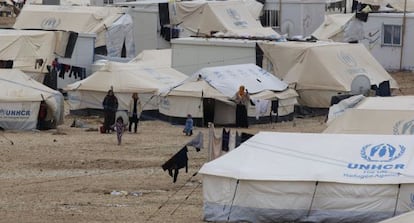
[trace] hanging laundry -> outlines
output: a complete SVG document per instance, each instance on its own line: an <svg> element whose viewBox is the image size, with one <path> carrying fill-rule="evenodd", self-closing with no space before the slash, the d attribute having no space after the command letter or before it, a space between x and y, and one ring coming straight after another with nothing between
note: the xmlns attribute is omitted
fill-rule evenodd
<svg viewBox="0 0 414 223"><path fill-rule="evenodd" d="M203 133L201 132L199 132L198 135L185 145L188 146L190 146L195 147L197 152L199 152L202 147L203 149L203 143L204 145L203 138Z"/></svg>
<svg viewBox="0 0 414 223"><path fill-rule="evenodd" d="M166 162L162 165L162 168L165 172L167 169L169 174L172 178L173 176L173 182L175 183L177 179L179 173L179 169L180 169L185 167L186 174L188 171L188 158L187 154L188 150L187 146L185 146L173 156Z"/></svg>
<svg viewBox="0 0 414 223"><path fill-rule="evenodd" d="M235 147L237 148L241 143L241 137L238 132L239 131L236 131L235 142Z"/></svg>
<svg viewBox="0 0 414 223"><path fill-rule="evenodd" d="M236 141L236 135L234 131L230 133L229 142L229 149L230 151L234 149L235 149L236 145L235 147Z"/></svg>
<svg viewBox="0 0 414 223"><path fill-rule="evenodd" d="M254 99L255 109L256 120L259 120L259 117L264 116L266 113L270 102L269 100L259 99Z"/></svg>
<svg viewBox="0 0 414 223"><path fill-rule="evenodd" d="M224 127L222 130L222 147L221 149L226 152L230 151L229 150L230 133L230 129L229 131L224 130L226 129Z"/></svg>

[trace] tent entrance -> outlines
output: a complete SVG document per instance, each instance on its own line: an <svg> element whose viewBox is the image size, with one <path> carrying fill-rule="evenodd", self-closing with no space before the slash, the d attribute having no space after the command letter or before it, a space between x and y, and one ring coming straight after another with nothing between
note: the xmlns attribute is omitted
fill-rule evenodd
<svg viewBox="0 0 414 223"><path fill-rule="evenodd" d="M203 124L204 126L208 126L208 122L210 122L214 123L215 104L215 100L211 98L203 98L203 115L204 119L203 120Z"/></svg>

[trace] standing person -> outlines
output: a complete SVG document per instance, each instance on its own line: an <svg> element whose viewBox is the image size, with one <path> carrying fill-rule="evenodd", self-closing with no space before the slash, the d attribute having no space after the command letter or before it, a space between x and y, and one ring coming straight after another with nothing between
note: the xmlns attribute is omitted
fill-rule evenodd
<svg viewBox="0 0 414 223"><path fill-rule="evenodd" d="M43 99L40 104L38 115L37 128L39 130L44 130L46 129L46 125L47 109L47 105L45 101Z"/></svg>
<svg viewBox="0 0 414 223"><path fill-rule="evenodd" d="M142 110L141 102L138 96L138 93L134 93L133 92L132 97L129 103L129 108L128 112L129 120L129 132L131 132L132 128L132 124L134 124L134 133L137 133L137 129L139 120Z"/></svg>
<svg viewBox="0 0 414 223"><path fill-rule="evenodd" d="M187 134L185 135L187 136L191 136L193 133L193 120L191 114L188 114L187 117L185 124L185 129L184 127L183 133Z"/></svg>
<svg viewBox="0 0 414 223"><path fill-rule="evenodd" d="M248 128L248 122L247 109L250 102L250 97L248 92L245 88L245 86L241 85L236 93L233 98L236 103L236 125L237 127L241 127Z"/></svg>
<svg viewBox="0 0 414 223"><path fill-rule="evenodd" d="M111 127L115 122L115 118L118 107L118 101L112 89L110 90L109 90L103 101L104 115L104 128L106 133L109 133L111 129Z"/></svg>
<svg viewBox="0 0 414 223"><path fill-rule="evenodd" d="M121 145L122 140L122 136L125 130L127 125L125 124L124 123L123 119L122 117L118 117L115 124L111 126L111 127L115 129L117 137L118 145Z"/></svg>

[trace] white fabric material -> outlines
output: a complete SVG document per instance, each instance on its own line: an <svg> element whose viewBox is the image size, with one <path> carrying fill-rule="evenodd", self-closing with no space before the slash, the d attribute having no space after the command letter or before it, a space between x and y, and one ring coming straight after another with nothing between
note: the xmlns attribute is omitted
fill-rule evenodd
<svg viewBox="0 0 414 223"><path fill-rule="evenodd" d="M177 24L190 31L197 34L211 35L211 32L219 32L214 35L216 36L232 36L255 37L265 37L278 38L281 36L269 27L263 27L257 19L253 17L249 9L243 1L181 1L174 4L175 13L171 13L173 23ZM257 16L257 6L252 7L255 16Z"/></svg>
<svg viewBox="0 0 414 223"><path fill-rule="evenodd" d="M0 69L0 126L6 129L21 129L28 130L36 127L37 120L37 116L39 109L39 105L42 100L45 100L48 108L48 113L47 120L54 120L58 125L63 123L63 97L61 93L50 88L34 80L18 69Z"/></svg>
<svg viewBox="0 0 414 223"><path fill-rule="evenodd" d="M98 71L89 76L85 79L66 86L65 90L67 90L72 100L69 101L72 110L90 108L102 109L102 101L107 91L112 87L117 97L120 93L129 95L125 101L125 106L119 107L127 110L128 106L128 103L132 93L136 92L140 94L140 99L143 104L143 110L152 110L153 107L148 104L151 100L147 99L141 98L141 93L146 93L152 97L150 98L155 100L154 95L157 95L166 90L171 88L184 80L187 76L169 67L164 67L160 65L159 67L153 66L145 66L141 64L131 63L126 63L108 62ZM91 95L95 95L97 97L92 97ZM101 95L96 95L99 92Z"/></svg>
<svg viewBox="0 0 414 223"><path fill-rule="evenodd" d="M328 126L324 131L324 133L336 133L359 134L382 134L405 135L414 135L414 103L413 105L414 97L412 96L395 96L393 97L367 97L356 105L355 107L345 110L343 114L328 122Z"/></svg>
<svg viewBox="0 0 414 223"><path fill-rule="evenodd" d="M407 4L405 6L405 1L403 0L358 0L359 2L368 4L377 5L385 5L389 4L394 8L400 11L405 11L403 10L410 12L414 11L414 1L412 0L406 0Z"/></svg>
<svg viewBox="0 0 414 223"><path fill-rule="evenodd" d="M256 119L258 120L260 116L262 116L266 115L270 102L269 100L258 99L254 99L253 101L255 105L256 113Z"/></svg>
<svg viewBox="0 0 414 223"><path fill-rule="evenodd" d="M106 45L108 56L113 57L121 57L123 46L125 42L126 57L131 58L135 56L135 46L133 34L134 30L133 29L133 22L132 17L128 14L124 14L109 27L106 33L107 40Z"/></svg>
<svg viewBox="0 0 414 223"><path fill-rule="evenodd" d="M357 95L343 100L339 102L339 103L332 106L329 109L327 124L328 124L333 120L338 117L342 115L346 110L354 107L361 101L366 97L362 95Z"/></svg>
<svg viewBox="0 0 414 223"><path fill-rule="evenodd" d="M210 67L204 68L193 74L196 75L200 75L211 85L219 91L228 97L233 97L238 90L240 85L244 85L249 93L256 93L260 92L264 90L281 91L285 90L288 86L287 84L276 77L270 73L259 67L253 64L241 64L239 65L233 65L214 67Z"/></svg>
<svg viewBox="0 0 414 223"><path fill-rule="evenodd" d="M203 165L199 172L203 174L243 180L278 181L308 181L331 182L354 184L389 184L414 183L414 179L411 176L414 163L412 157L414 150L408 149L414 146L414 142L411 136L399 135L381 135L319 134L260 132L245 142L235 150L225 156Z"/></svg>
<svg viewBox="0 0 414 223"><path fill-rule="evenodd" d="M327 14L329 15L325 15L325 19L323 23L312 33L312 37L313 36L320 40L326 40L330 39L335 41L342 42L343 40L341 36L341 34L350 22L351 20L355 15L353 14Z"/></svg>
<svg viewBox="0 0 414 223"><path fill-rule="evenodd" d="M414 144L411 136L377 135L363 135L292 133L260 132L229 153L203 165L199 172L203 175L204 221L225 221L236 222L240 221L257 222L376 222L413 209L412 191L414 187L413 170L414 161L411 157L414 151L410 149Z"/></svg>
<svg viewBox="0 0 414 223"><path fill-rule="evenodd" d="M384 81L390 81L390 87L394 89L398 88L398 84L370 53L362 44L333 43L327 42L305 43L301 42L281 42L277 43L258 43L265 55L272 63L275 75L282 79L286 82L294 85L300 96L300 104L311 107L329 108L331 97L340 93L349 93L351 90L351 84L355 77L359 75L364 75L368 77L372 85L378 85Z"/></svg>
<svg viewBox="0 0 414 223"><path fill-rule="evenodd" d="M414 211L410 211L410 212L405 213L385 220L378 223L407 223L414 222Z"/></svg>
<svg viewBox="0 0 414 223"><path fill-rule="evenodd" d="M117 19L123 15L125 9L120 7L78 6L41 5L34 5L26 4L22 9L13 27L15 29L29 29L52 30L56 30L71 31L79 33L93 33L97 35L95 42L95 47L103 46L106 45L106 39L105 35L107 28L111 26Z"/></svg>
<svg viewBox="0 0 414 223"><path fill-rule="evenodd" d="M0 60L13 60L13 67L23 71L43 73L47 73L46 65L51 63L53 59L56 40L56 36L54 32L46 31L22 30L0 29ZM44 62L42 66L35 67L35 63L36 59L43 59Z"/></svg>

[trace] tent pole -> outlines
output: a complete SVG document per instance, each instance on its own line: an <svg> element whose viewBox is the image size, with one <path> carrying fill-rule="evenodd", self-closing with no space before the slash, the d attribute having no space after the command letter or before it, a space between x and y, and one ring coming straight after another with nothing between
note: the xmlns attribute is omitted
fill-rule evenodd
<svg viewBox="0 0 414 223"><path fill-rule="evenodd" d="M317 180L315 183L315 186L311 202L307 215L308 218L310 214L310 213L312 209L313 204L316 193L317 187L319 182Z"/></svg>
<svg viewBox="0 0 414 223"><path fill-rule="evenodd" d="M401 43L400 56L400 62L399 69L401 72L402 68L403 57L404 49L404 44L406 25L406 14L407 0L404 0L404 10L403 14L402 29Z"/></svg>
<svg viewBox="0 0 414 223"><path fill-rule="evenodd" d="M239 183L239 179L237 179L236 185L234 193L231 204L228 217L227 216L227 221L225 222L229 222L230 221L230 217L231 213L234 200L236 196L237 191Z"/></svg>
<svg viewBox="0 0 414 223"><path fill-rule="evenodd" d="M398 188L397 193L395 206L394 210L393 217L396 216L397 209L399 198L400 192L401 184L398 184Z"/></svg>

